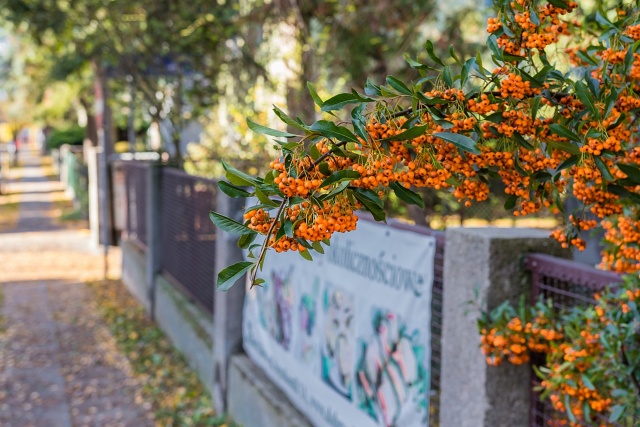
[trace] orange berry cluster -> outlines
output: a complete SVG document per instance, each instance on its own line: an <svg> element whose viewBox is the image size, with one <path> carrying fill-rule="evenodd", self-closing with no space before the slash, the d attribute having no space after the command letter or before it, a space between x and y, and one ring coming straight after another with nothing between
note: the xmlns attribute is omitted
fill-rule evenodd
<svg viewBox="0 0 640 427"><path fill-rule="evenodd" d="M332 203L324 202L322 209L314 204L310 216L311 221L302 220L295 228L295 234L297 237L311 241L321 241L325 239L329 239L334 232L340 232L342 233L355 230L358 218L354 213L354 207L351 206L347 198L343 197L336 200ZM293 216L294 221L299 217Z"/></svg>
<svg viewBox="0 0 640 427"><path fill-rule="evenodd" d="M274 248L277 252L296 251L305 251L306 247L302 244L301 239L312 242L330 239L334 232L346 232L355 230L358 218L353 211L361 206L353 206L347 197L339 196L331 203L324 201L323 207L305 202L291 206L285 212L285 219L293 222L293 237L283 236L276 239L279 230L282 225L281 221L270 217L269 213L262 208L250 211L244 214L247 227L262 234L267 234L269 229L274 226L267 246Z"/></svg>
<svg viewBox="0 0 640 427"><path fill-rule="evenodd" d="M509 73L506 79L501 80L500 85L500 94L502 98L508 98L523 99L530 96L540 94L542 89L531 87L531 83L528 81L523 81L522 76L513 73Z"/></svg>
<svg viewBox="0 0 640 427"><path fill-rule="evenodd" d="M516 35L512 37L507 35L507 31L497 39L498 45L511 55L523 56L523 51L534 49L542 51L549 45L557 41L559 35L567 33L568 23L560 21L559 16L567 14L577 7L577 2L568 2L568 9L561 8L547 4L536 10L530 8L536 7L526 0L517 0L511 4L512 9L518 7L526 10L515 14L514 21L509 24L509 30ZM487 29L488 33L495 33L505 25L496 18L488 18ZM535 12L539 19L540 23L535 25L532 19L531 12Z"/></svg>
<svg viewBox="0 0 640 427"><path fill-rule="evenodd" d="M604 239L609 248L604 250L601 267L622 273L636 273L640 272L640 220L632 217L620 215L613 220L603 221L602 224L605 231Z"/></svg>
<svg viewBox="0 0 640 427"><path fill-rule="evenodd" d="M629 26L625 31L626 35L627 35L635 40L640 40L640 23L639 25Z"/></svg>
<svg viewBox="0 0 640 427"><path fill-rule="evenodd" d="M299 196L304 198L320 188L321 183L325 176L319 169L319 165L314 165L314 160L307 156L307 157L293 159L289 171L286 166L279 158L270 163L270 168L281 173L274 180L280 191L287 197ZM348 168L353 162L349 158L329 156L324 162L330 171L343 170ZM320 154L325 154L330 150L327 144L324 140L316 143L316 148Z"/></svg>
<svg viewBox="0 0 640 427"><path fill-rule="evenodd" d="M484 114L489 114L493 112L497 112L499 108L499 104L495 104L491 103L487 94L481 94L479 103L476 99L472 98L467 102L467 106L470 111L475 113Z"/></svg>
<svg viewBox="0 0 640 427"><path fill-rule="evenodd" d="M485 328L481 330L481 350L486 357L487 364L494 366L500 365L505 357L512 364L518 365L530 362L530 352L542 353L550 351L552 342L560 341L563 337L562 330L553 324L542 315L538 315L532 322L523 323L520 318L514 317L508 321L505 328Z"/></svg>

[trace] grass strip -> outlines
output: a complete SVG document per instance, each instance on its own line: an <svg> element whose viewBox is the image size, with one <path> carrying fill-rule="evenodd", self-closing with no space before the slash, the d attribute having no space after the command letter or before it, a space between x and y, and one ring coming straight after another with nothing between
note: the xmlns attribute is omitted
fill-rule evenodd
<svg viewBox="0 0 640 427"><path fill-rule="evenodd" d="M157 426L168 427L172 426L191 427L229 427L236 426L227 417L215 415L210 396L195 374L188 366L184 358L173 346L156 324L147 319L143 307L129 294L120 281L112 281L89 282L89 287L95 296L102 316L115 339L119 348L129 360L134 372L141 380L143 387L142 394L151 405L154 412Z"/></svg>

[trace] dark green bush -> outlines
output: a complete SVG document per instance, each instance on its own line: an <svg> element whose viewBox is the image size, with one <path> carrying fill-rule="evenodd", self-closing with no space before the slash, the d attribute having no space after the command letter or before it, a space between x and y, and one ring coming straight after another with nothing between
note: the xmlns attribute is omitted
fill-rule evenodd
<svg viewBox="0 0 640 427"><path fill-rule="evenodd" d="M73 126L63 129L56 129L52 131L48 139L47 143L48 149L55 149L60 147L65 144L74 145L82 145L85 135L85 128L78 126Z"/></svg>

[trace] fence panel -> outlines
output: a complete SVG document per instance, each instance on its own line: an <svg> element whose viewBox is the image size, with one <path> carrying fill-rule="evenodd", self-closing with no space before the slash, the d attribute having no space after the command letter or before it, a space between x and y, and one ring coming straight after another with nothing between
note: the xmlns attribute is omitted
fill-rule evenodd
<svg viewBox="0 0 640 427"><path fill-rule="evenodd" d="M430 408L430 426L437 426L439 418L440 398L440 381L442 349L443 284L445 233L425 227L410 225L395 221L392 221L390 226L434 237L436 238L436 250L434 262L434 279L432 291L431 316L431 379L430 392L431 394L429 402Z"/></svg>
<svg viewBox="0 0 640 427"><path fill-rule="evenodd" d="M614 273L600 270L579 263L542 254L531 254L526 257L525 267L531 274L531 281L532 297L534 301L540 296L553 301L555 307L559 309L565 309L577 306L583 306L595 304L594 294L603 290L608 286L621 282L620 276ZM542 401L538 393L531 391L531 402L530 427L546 427L560 425L559 421L562 417L552 406L548 400ZM539 382L534 372L531 373L532 388L538 386ZM603 419L602 422L613 427L617 426ZM592 424L585 423L580 425L588 426ZM538 358L538 363L544 360Z"/></svg>
<svg viewBox="0 0 640 427"><path fill-rule="evenodd" d="M147 243L147 235L146 228L147 180L149 163L137 162L132 161L124 163L122 169L124 173L125 188L126 194L126 230L127 238L136 242L146 249Z"/></svg>
<svg viewBox="0 0 640 427"><path fill-rule="evenodd" d="M184 293L196 304L208 313L213 314L214 273L215 243L215 229L208 216L209 211L214 210L217 187L215 181L193 176L175 169L165 168L162 172L161 205L162 231L161 268L163 273Z"/></svg>

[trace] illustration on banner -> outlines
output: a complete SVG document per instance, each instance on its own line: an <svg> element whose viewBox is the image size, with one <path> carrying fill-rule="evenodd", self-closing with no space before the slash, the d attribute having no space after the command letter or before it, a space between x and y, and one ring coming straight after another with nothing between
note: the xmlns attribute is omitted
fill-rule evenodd
<svg viewBox="0 0 640 427"><path fill-rule="evenodd" d="M289 350L292 334L292 317L293 295L292 274L293 270L291 267L286 273L274 270L270 271L271 283L257 290L258 302L258 306L260 310L260 321L262 325L268 332L274 340L280 344L285 350Z"/></svg>
<svg viewBox="0 0 640 427"><path fill-rule="evenodd" d="M409 334L408 328L396 314L383 310L375 310L372 317L372 325L373 333L367 341L362 340L358 363L356 385L358 406L384 427L398 427L412 425L421 425L427 420L428 414L427 395L427 375L423 365L425 350L423 346L416 344L420 342L417 330Z"/></svg>
<svg viewBox="0 0 640 427"><path fill-rule="evenodd" d="M320 291L320 281L317 276L313 282L311 292L302 292L299 299L298 316L300 334L296 352L296 357L315 372L318 365L318 347L317 333L319 317L318 308L318 302Z"/></svg>
<svg viewBox="0 0 640 427"><path fill-rule="evenodd" d="M325 334L321 350L322 370L322 380L347 398L351 400L354 368L355 335L354 302L354 296L337 287L328 286L325 290L324 297Z"/></svg>

